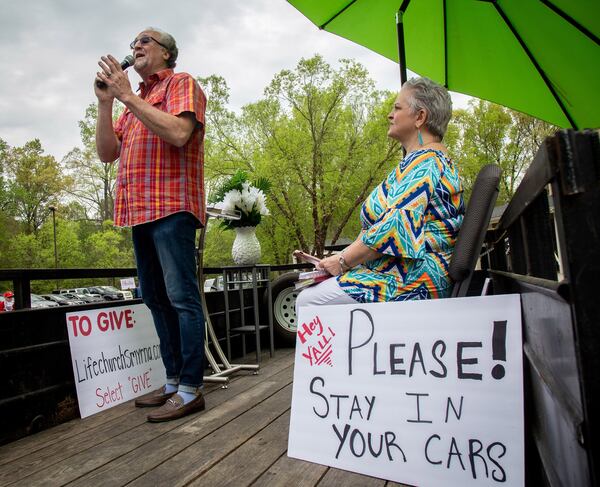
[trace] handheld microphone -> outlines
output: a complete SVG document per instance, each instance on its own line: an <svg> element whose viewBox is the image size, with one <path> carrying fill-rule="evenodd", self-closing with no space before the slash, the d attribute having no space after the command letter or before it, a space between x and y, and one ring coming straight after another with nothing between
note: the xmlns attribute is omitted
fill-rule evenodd
<svg viewBox="0 0 600 487"><path fill-rule="evenodd" d="M124 70L133 65L135 61L134 57L131 55L127 55L121 63L121 68ZM106 88L106 84L102 81L101 80L97 80L96 82L96 86L101 89L102 89Z"/></svg>

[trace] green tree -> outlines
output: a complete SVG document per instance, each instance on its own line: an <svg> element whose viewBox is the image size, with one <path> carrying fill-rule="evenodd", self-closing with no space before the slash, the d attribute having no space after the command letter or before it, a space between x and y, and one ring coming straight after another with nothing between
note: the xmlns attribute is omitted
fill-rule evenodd
<svg viewBox="0 0 600 487"><path fill-rule="evenodd" d="M387 138L387 116L394 94L376 90L366 70L353 60L341 60L338 68L333 68L317 55L310 59L302 59L294 70L284 70L277 74L266 89L263 99L243 107L241 115L237 117L226 109L227 89L221 79L215 78L202 80L213 95L208 105L213 127L209 133L211 148L207 158L207 175L214 177L243 169L257 176L267 177L273 185L267 197L271 213L258 228L265 255L276 262L288 262L292 249L299 248L322 255L327 237L335 242L342 236L355 236L359 228L356 213L362 202L373 188L397 162L400 155L400 146Z"/></svg>
<svg viewBox="0 0 600 487"><path fill-rule="evenodd" d="M24 225L26 231L36 233L49 214L48 205L55 203L70 186L71 182L70 178L62 175L61 168L52 155L44 155L42 145L38 139L34 139L23 146L9 149L6 163L8 179L8 191L11 202L9 209Z"/></svg>
<svg viewBox="0 0 600 487"><path fill-rule="evenodd" d="M0 254L0 268L55 268L54 243L54 229L53 222L50 217L41 226L36 233L15 232ZM58 264L59 268L81 267L84 259L84 254L78 234L79 222L70 222L57 217L56 224L56 233Z"/></svg>
<svg viewBox="0 0 600 487"><path fill-rule="evenodd" d="M9 154L9 146L4 140L0 139L0 211L3 215L9 207L10 199L8 191L8 184L6 178L5 169L7 162Z"/></svg>
<svg viewBox="0 0 600 487"><path fill-rule="evenodd" d="M105 163L99 160L96 150L95 137L97 118L97 104L90 104L86 109L84 119L79 121L80 134L83 148L76 147L69 152L63 161L75 183L72 189L71 193L84 208L89 209L86 214L100 221L113 220L115 188L118 161L111 163ZM123 105L115 103L112 119L116 120L123 110Z"/></svg>
<svg viewBox="0 0 600 487"><path fill-rule="evenodd" d="M0 239L0 268L9 266L6 260L6 253L13 236L18 232L18 227L10 211L11 207L11 200L8 189L8 183L5 170L9 152L9 146L4 140L0 139L0 236L3 236Z"/></svg>
<svg viewBox="0 0 600 487"><path fill-rule="evenodd" d="M238 169L242 169L252 172L253 167L245 163L252 157L253 148L252 144L245 144L242 135L242 128L240 118L232 111L227 108L229 101L229 89L224 78L216 74L205 78L197 78L207 96L208 100L205 117L206 124L205 141L205 189L209 194L217 188L224 177L228 177Z"/></svg>
<svg viewBox="0 0 600 487"><path fill-rule="evenodd" d="M101 229L88 237L83 245L86 256L85 261L88 267L108 268L115 267L134 267L135 265L133 250L129 236L129 230L114 227L113 222L107 219L102 225Z"/></svg>
<svg viewBox="0 0 600 487"><path fill-rule="evenodd" d="M10 215L5 212L0 211L0 268L18 267L17 264L11 261L8 254L10 248L13 244L15 235L18 235L20 231L18 223Z"/></svg>
<svg viewBox="0 0 600 487"><path fill-rule="evenodd" d="M79 222L66 220L57 216L56 221L56 236L58 263L59 268L81 267L86 254L83 248L79 236ZM48 218L40 229L37 236L39 245L39 267L55 268L54 251L54 227L52 218ZM62 213L58 210L57 215Z"/></svg>
<svg viewBox="0 0 600 487"><path fill-rule="evenodd" d="M42 247L40 242L36 235L32 233L17 233L10 239L10 243L4 251L3 260L3 268L36 268L43 267L42 263L41 254Z"/></svg>
<svg viewBox="0 0 600 487"><path fill-rule="evenodd" d="M79 202L74 200L72 201L64 202L60 205L59 212L63 219L71 221L90 221L91 219L88 212L88 208L87 208ZM97 222L93 222L93 226L97 226Z"/></svg>
<svg viewBox="0 0 600 487"><path fill-rule="evenodd" d="M203 259L203 265L206 267L217 267L229 265L234 265L231 255L231 250L235 236L235 232L224 229L214 220L209 220L209 224L206 232ZM267 260L262 259L266 262Z"/></svg>
<svg viewBox="0 0 600 487"><path fill-rule="evenodd" d="M552 134L557 128L547 123L498 105L482 100L472 100L467 110L455 110L445 140L452 156L459 163L464 183L465 193L468 196L479 169L485 164L492 163L499 165L503 169L498 203L504 203L510 200L544 138Z"/></svg>

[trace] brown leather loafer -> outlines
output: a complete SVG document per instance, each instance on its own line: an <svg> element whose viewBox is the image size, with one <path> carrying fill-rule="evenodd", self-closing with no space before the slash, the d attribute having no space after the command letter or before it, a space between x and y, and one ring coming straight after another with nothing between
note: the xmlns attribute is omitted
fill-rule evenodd
<svg viewBox="0 0 600 487"><path fill-rule="evenodd" d="M196 398L186 404L183 403L183 399L177 394L173 395L162 407L147 416L147 420L150 422L160 422L173 420L205 409L205 400L202 394L200 392Z"/></svg>
<svg viewBox="0 0 600 487"><path fill-rule="evenodd" d="M169 393L165 393L165 386L164 386L147 395L135 399L135 407L152 407L161 406L165 404L167 400L173 396L176 392Z"/></svg>

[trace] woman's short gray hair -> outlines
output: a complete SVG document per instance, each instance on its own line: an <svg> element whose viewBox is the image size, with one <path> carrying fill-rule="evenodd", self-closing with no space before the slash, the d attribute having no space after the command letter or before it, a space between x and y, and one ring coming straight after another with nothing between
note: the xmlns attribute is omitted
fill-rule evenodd
<svg viewBox="0 0 600 487"><path fill-rule="evenodd" d="M173 68L176 66L176 62L178 55L178 48L175 40L173 36L166 32L158 28L154 27L148 27L143 31L151 31L159 34L160 38L160 43L165 46L170 55L169 59L167 61L167 68Z"/></svg>
<svg viewBox="0 0 600 487"><path fill-rule="evenodd" d="M406 81L403 86L410 89L408 98L411 109L415 112L422 109L426 110L427 114L426 126L432 134L442 139L446 132L448 124L452 114L452 101L447 89L426 77L421 77L417 78L412 78Z"/></svg>

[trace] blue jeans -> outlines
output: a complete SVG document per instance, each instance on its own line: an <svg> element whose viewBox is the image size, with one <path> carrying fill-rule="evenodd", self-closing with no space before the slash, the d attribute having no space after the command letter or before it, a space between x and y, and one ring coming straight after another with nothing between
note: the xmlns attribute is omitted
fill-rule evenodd
<svg viewBox="0 0 600 487"><path fill-rule="evenodd" d="M203 385L204 359L204 339L205 327L196 271L195 246L195 234L198 220L189 212L180 212L158 220L132 227L132 234L142 298L151 311L159 339L162 358L166 371L167 383L175 385L179 383L179 390L196 394Z"/></svg>

